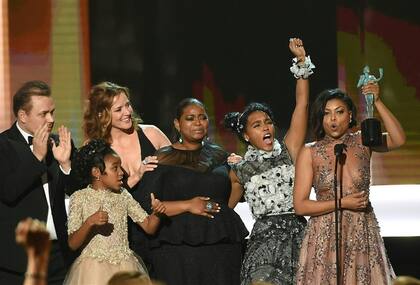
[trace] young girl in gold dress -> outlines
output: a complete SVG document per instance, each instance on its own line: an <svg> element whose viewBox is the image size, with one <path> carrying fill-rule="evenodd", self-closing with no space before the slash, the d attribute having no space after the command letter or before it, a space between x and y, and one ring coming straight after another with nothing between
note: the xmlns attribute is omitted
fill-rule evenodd
<svg viewBox="0 0 420 285"><path fill-rule="evenodd" d="M81 255L76 259L67 276L64 284L106 284L114 273L122 271L138 271L147 274L140 258L134 255L128 244L127 221L127 215L149 234L153 234L158 228L160 221L157 215L165 212L165 206L151 194L151 204L153 212L150 216L142 208L122 186L123 173L121 167L121 158L111 149L110 145L102 140L91 140L88 144L82 147L77 153L74 161L73 168L83 180L84 185L90 183L87 187L74 193L70 199L70 208L68 221L69 245L72 250L82 249Z"/></svg>

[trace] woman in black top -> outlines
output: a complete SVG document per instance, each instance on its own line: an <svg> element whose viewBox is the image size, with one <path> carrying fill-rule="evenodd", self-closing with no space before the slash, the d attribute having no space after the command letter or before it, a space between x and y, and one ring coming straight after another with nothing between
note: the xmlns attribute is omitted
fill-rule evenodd
<svg viewBox="0 0 420 285"><path fill-rule="evenodd" d="M227 153L218 146L206 140L209 122L204 106L199 100L188 98L180 102L174 124L180 135L179 140L170 146L160 149L156 154L159 164L155 171L145 174L138 188L133 192L133 196L147 208L149 202L148 196L152 192L164 202L168 218L162 220L161 227L155 236L151 238L150 242L152 261L155 272L155 277L169 285L177 285L218 284L222 285L239 284L239 274L241 263L241 252L242 242L248 233L240 218L228 205L231 189L231 184L228 174ZM201 215L195 215L202 205L208 211Z"/></svg>

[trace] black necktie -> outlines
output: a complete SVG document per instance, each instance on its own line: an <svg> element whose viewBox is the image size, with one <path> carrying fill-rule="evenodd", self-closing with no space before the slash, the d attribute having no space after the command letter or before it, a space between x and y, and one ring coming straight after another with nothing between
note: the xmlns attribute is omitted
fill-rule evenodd
<svg viewBox="0 0 420 285"><path fill-rule="evenodd" d="M33 143L33 136L28 136L28 145L30 145L30 147Z"/></svg>

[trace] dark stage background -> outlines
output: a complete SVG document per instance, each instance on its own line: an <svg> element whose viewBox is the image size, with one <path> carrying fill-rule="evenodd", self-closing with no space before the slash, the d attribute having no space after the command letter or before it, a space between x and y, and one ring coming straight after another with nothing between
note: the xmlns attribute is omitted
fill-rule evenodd
<svg viewBox="0 0 420 285"><path fill-rule="evenodd" d="M110 80L129 87L133 94L133 103L145 122L156 124L170 136L176 103L185 97L196 97L202 99L208 107L212 123L211 137L231 151L237 151L239 146L232 135L226 134L220 124L224 114L229 111L239 111L250 101L262 101L271 105L276 117L276 122L281 130L288 128L289 122L294 105L294 94L295 80L289 70L292 56L288 48L288 38L293 37L302 37L306 49L317 67L316 72L311 78L311 96L324 89L337 86L337 66L336 21L334 1L300 1L298 5L288 1L193 1L189 0L175 1L90 1L91 53L91 77L93 83L105 80Z"/></svg>

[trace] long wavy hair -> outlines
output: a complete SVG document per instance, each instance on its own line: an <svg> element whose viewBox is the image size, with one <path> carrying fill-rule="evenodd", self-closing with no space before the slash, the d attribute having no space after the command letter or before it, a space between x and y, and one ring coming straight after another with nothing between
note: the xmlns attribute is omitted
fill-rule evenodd
<svg viewBox="0 0 420 285"><path fill-rule="evenodd" d="M325 132L323 124L325 109L327 102L333 99L338 99L345 103L348 109L352 114L351 118L352 118L349 124L349 129L357 125L357 110L352 100L346 93L339 89L327 89L320 93L315 100L311 108L310 124L311 128L311 139L316 140L320 140L325 137Z"/></svg>
<svg viewBox="0 0 420 285"><path fill-rule="evenodd" d="M88 140L97 139L103 139L109 143L112 143L111 133L112 125L111 107L113 103L114 97L122 93L123 93L130 99L129 89L110 82L102 82L93 86L89 94L88 103L87 107L84 113L83 129ZM142 122L141 118L133 111L131 117L133 128L138 129L138 124Z"/></svg>

